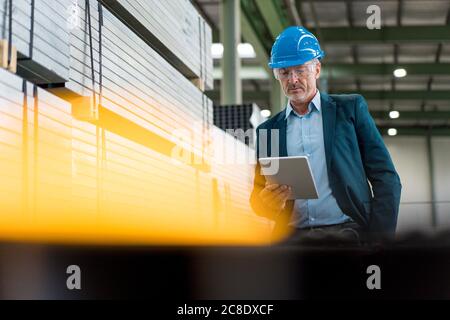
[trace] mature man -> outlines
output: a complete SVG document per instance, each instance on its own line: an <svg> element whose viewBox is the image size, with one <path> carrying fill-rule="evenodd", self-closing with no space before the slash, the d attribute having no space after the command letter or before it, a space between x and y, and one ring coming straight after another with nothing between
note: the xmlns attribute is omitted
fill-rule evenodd
<svg viewBox="0 0 450 320"><path fill-rule="evenodd" d="M309 234L345 234L358 237L362 234L376 236L393 234L396 228L401 189L401 183L385 145L369 113L367 104L364 98L359 94L337 95L328 95L318 90L316 84L321 72L321 60L324 56L316 37L303 27L288 27L276 40L273 46L269 66L273 71L289 101L285 109L261 125L257 129L257 157L267 157L305 155L309 158L319 194L319 199L307 200L287 200L291 191L289 186L269 185L260 173L260 165L256 165L254 187L250 200L253 209L257 214L276 220L275 233L287 226L292 232L291 239L301 238ZM277 146L271 144L272 137L276 133L279 138ZM263 128L267 135L261 135Z"/></svg>

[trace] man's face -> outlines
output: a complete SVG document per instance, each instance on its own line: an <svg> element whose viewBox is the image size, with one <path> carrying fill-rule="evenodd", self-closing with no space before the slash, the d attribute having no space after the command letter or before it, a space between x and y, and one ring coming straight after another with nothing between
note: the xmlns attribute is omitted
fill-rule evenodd
<svg viewBox="0 0 450 320"><path fill-rule="evenodd" d="M311 63L309 62L304 65L278 69L277 71L279 80L285 94L292 102L303 103L309 102L312 97L316 94L317 89L316 80L320 77L321 66L320 62Z"/></svg>

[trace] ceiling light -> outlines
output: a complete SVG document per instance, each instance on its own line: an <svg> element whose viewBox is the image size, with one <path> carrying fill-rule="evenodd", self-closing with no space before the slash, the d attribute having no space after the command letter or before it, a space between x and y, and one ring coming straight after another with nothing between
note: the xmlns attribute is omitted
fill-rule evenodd
<svg viewBox="0 0 450 320"><path fill-rule="evenodd" d="M396 78L401 78L406 76L407 75L407 71L403 68L395 69L393 73Z"/></svg>
<svg viewBox="0 0 450 320"><path fill-rule="evenodd" d="M391 119L396 119L400 117L400 113L397 111L390 111L389 116Z"/></svg>
<svg viewBox="0 0 450 320"><path fill-rule="evenodd" d="M211 49L212 58L215 59L220 59L223 57L223 53L224 49L222 44L220 43L213 43Z"/></svg>
<svg viewBox="0 0 450 320"><path fill-rule="evenodd" d="M262 110L261 109L261 113L260 111L262 117L267 118L269 118L271 115L271 111L266 109Z"/></svg>
<svg viewBox="0 0 450 320"><path fill-rule="evenodd" d="M254 58L256 57L256 53L253 47L250 43L240 43L242 44L238 44L238 49L237 47L238 53L240 58ZM222 59L223 57L224 50L224 46L220 43L213 43L211 49L212 58L215 59Z"/></svg>
<svg viewBox="0 0 450 320"><path fill-rule="evenodd" d="M238 45L238 49L239 57L242 58L256 58L256 54L254 49L252 45L249 43L242 43Z"/></svg>
<svg viewBox="0 0 450 320"><path fill-rule="evenodd" d="M389 128L391 129L388 129L388 135L391 136L396 136L397 134L397 129L393 128Z"/></svg>

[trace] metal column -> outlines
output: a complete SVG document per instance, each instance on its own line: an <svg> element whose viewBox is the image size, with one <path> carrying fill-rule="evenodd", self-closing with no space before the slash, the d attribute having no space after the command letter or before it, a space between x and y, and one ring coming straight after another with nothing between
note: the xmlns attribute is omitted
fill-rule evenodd
<svg viewBox="0 0 450 320"><path fill-rule="evenodd" d="M240 23L240 0L222 0L221 5L221 40L224 47L223 59L222 59L221 64L223 75L221 83L221 105L242 104L242 86L240 76L240 72L241 62L238 53L237 48L241 38Z"/></svg>
<svg viewBox="0 0 450 320"><path fill-rule="evenodd" d="M431 205L431 219L432 229L436 229L438 221L437 220L436 200L435 187L435 181L434 176L435 178L434 165L434 158L432 144L432 129L431 126L428 130L426 138L427 151L428 161L430 180Z"/></svg>
<svg viewBox="0 0 450 320"><path fill-rule="evenodd" d="M276 80L272 75L271 82L271 92L270 96L271 102L270 100L272 115L274 115L281 111L286 106L287 100L282 89L278 80Z"/></svg>

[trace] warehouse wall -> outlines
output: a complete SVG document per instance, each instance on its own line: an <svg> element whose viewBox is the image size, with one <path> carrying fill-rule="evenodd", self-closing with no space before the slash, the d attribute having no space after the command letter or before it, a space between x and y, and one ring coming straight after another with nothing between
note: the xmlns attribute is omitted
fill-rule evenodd
<svg viewBox="0 0 450 320"><path fill-rule="evenodd" d="M426 137L409 137L399 136L397 137L386 137L385 141L401 179L403 187L402 192L398 225L398 231L403 232L417 230L428 232L432 230L432 224L431 215L432 211L431 200L430 175L426 142ZM450 188L450 176L447 167L450 160L450 138L436 137L432 137L432 144L435 172L434 177L435 181L436 199L437 203L438 227L442 229L450 227L449 211L450 207L450 203L445 203L445 201L450 201L450 197L448 191Z"/></svg>
<svg viewBox="0 0 450 320"><path fill-rule="evenodd" d="M450 161L450 138L446 137L435 137L432 141L432 145L434 156L435 183L436 201L438 202L436 207L437 211L438 230L443 229L450 229L450 171L448 168Z"/></svg>

